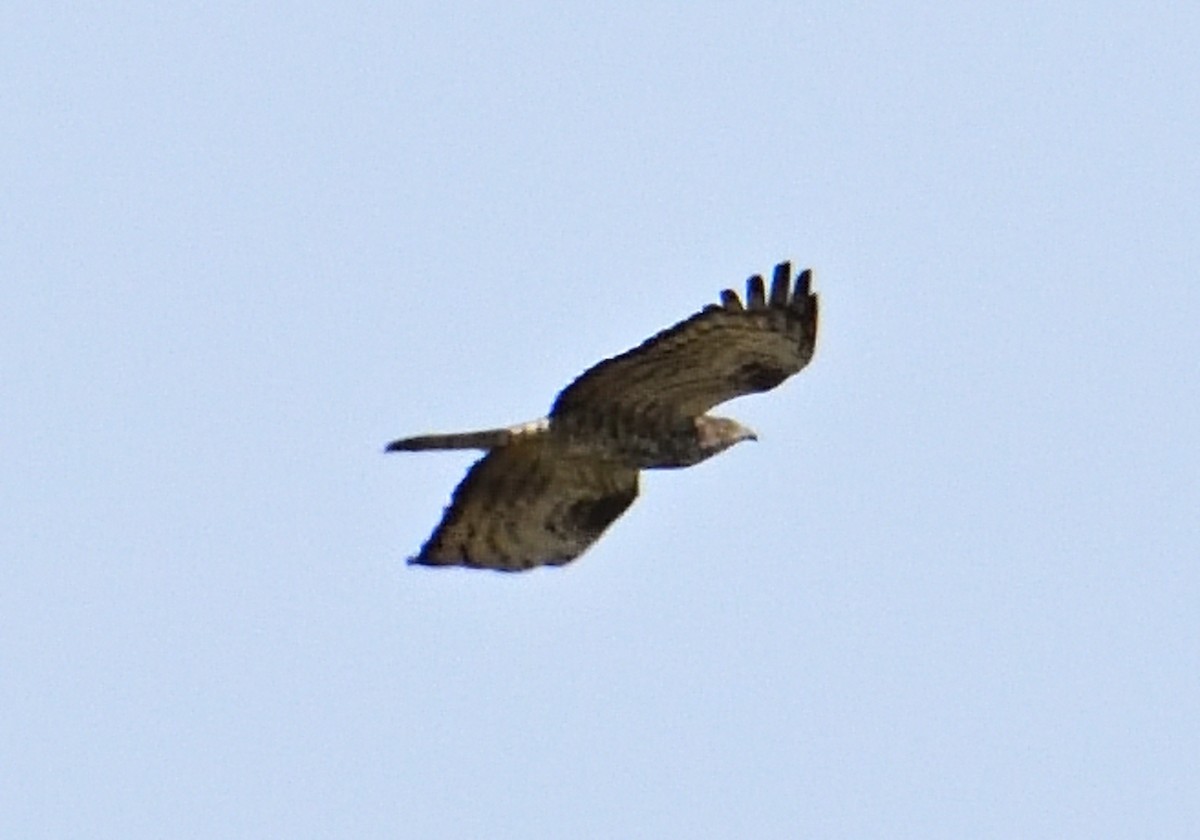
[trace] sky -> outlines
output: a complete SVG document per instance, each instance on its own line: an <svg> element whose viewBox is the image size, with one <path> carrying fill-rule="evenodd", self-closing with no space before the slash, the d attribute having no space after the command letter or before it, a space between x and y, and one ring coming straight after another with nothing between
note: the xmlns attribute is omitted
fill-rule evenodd
<svg viewBox="0 0 1200 840"><path fill-rule="evenodd" d="M1200 832L1200 201L1200 8L1186 4L1050 3L439 4L15 3L0 16L0 822L2 837L979 838L1188 837ZM692 469L645 473L641 499L576 563L517 575L408 566L475 454L381 452L397 436L500 426L541 417L559 389L592 363L631 347L785 258L814 270L823 316L814 363L776 390L722 407L760 436Z"/></svg>

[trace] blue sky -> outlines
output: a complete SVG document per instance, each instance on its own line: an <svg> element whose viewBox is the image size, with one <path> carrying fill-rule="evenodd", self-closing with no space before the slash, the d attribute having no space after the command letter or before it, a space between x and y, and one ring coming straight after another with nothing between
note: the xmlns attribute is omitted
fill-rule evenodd
<svg viewBox="0 0 1200 840"><path fill-rule="evenodd" d="M15 4L0 13L0 384L1 390L0 835L59 837L1009 837L1192 836L1200 823L1200 336L1199 12L1183 4L841 4L614 4L589 10L556 5ZM776 391L724 407L761 437L691 470L645 475L642 498L586 556L566 568L513 576L407 567L472 458L469 453L382 455L382 444L401 435L508 424L542 415L558 389L593 362L626 349L784 258L815 269L824 321L814 364Z"/></svg>

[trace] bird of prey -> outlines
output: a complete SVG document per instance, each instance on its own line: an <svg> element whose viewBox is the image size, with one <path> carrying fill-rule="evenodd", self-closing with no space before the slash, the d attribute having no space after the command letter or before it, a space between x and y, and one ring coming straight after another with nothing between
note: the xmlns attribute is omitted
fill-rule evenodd
<svg viewBox="0 0 1200 840"><path fill-rule="evenodd" d="M719 301L654 336L637 347L589 368L558 395L546 418L505 428L404 438L388 443L386 451L475 449L486 450L457 487L439 525L410 563L433 566L460 566L511 571L568 563L587 549L636 500L640 470L692 466L744 440L756 440L754 432L734 420L707 414L708 409L738 396L771 390L810 363L814 350L818 320L818 297L810 290L811 270L802 271L792 284L790 262L776 265L769 291L758 274L747 279L745 304L734 290L723 290Z"/></svg>

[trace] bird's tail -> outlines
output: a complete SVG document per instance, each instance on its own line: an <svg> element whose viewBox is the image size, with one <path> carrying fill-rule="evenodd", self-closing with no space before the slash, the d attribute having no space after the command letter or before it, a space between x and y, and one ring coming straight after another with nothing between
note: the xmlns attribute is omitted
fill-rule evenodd
<svg viewBox="0 0 1200 840"><path fill-rule="evenodd" d="M490 450L511 443L515 437L544 433L548 428L548 420L544 418L539 420L510 427L460 433L436 434L418 436L400 439L390 442L385 448L385 452L435 450L472 449Z"/></svg>

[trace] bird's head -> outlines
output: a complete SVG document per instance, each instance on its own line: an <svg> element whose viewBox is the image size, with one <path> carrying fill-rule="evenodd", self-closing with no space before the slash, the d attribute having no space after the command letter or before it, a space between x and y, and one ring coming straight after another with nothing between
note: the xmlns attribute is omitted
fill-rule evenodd
<svg viewBox="0 0 1200 840"><path fill-rule="evenodd" d="M747 440L757 440L757 435L753 430L729 418L702 415L696 418L697 441L704 457L710 457L740 442Z"/></svg>

